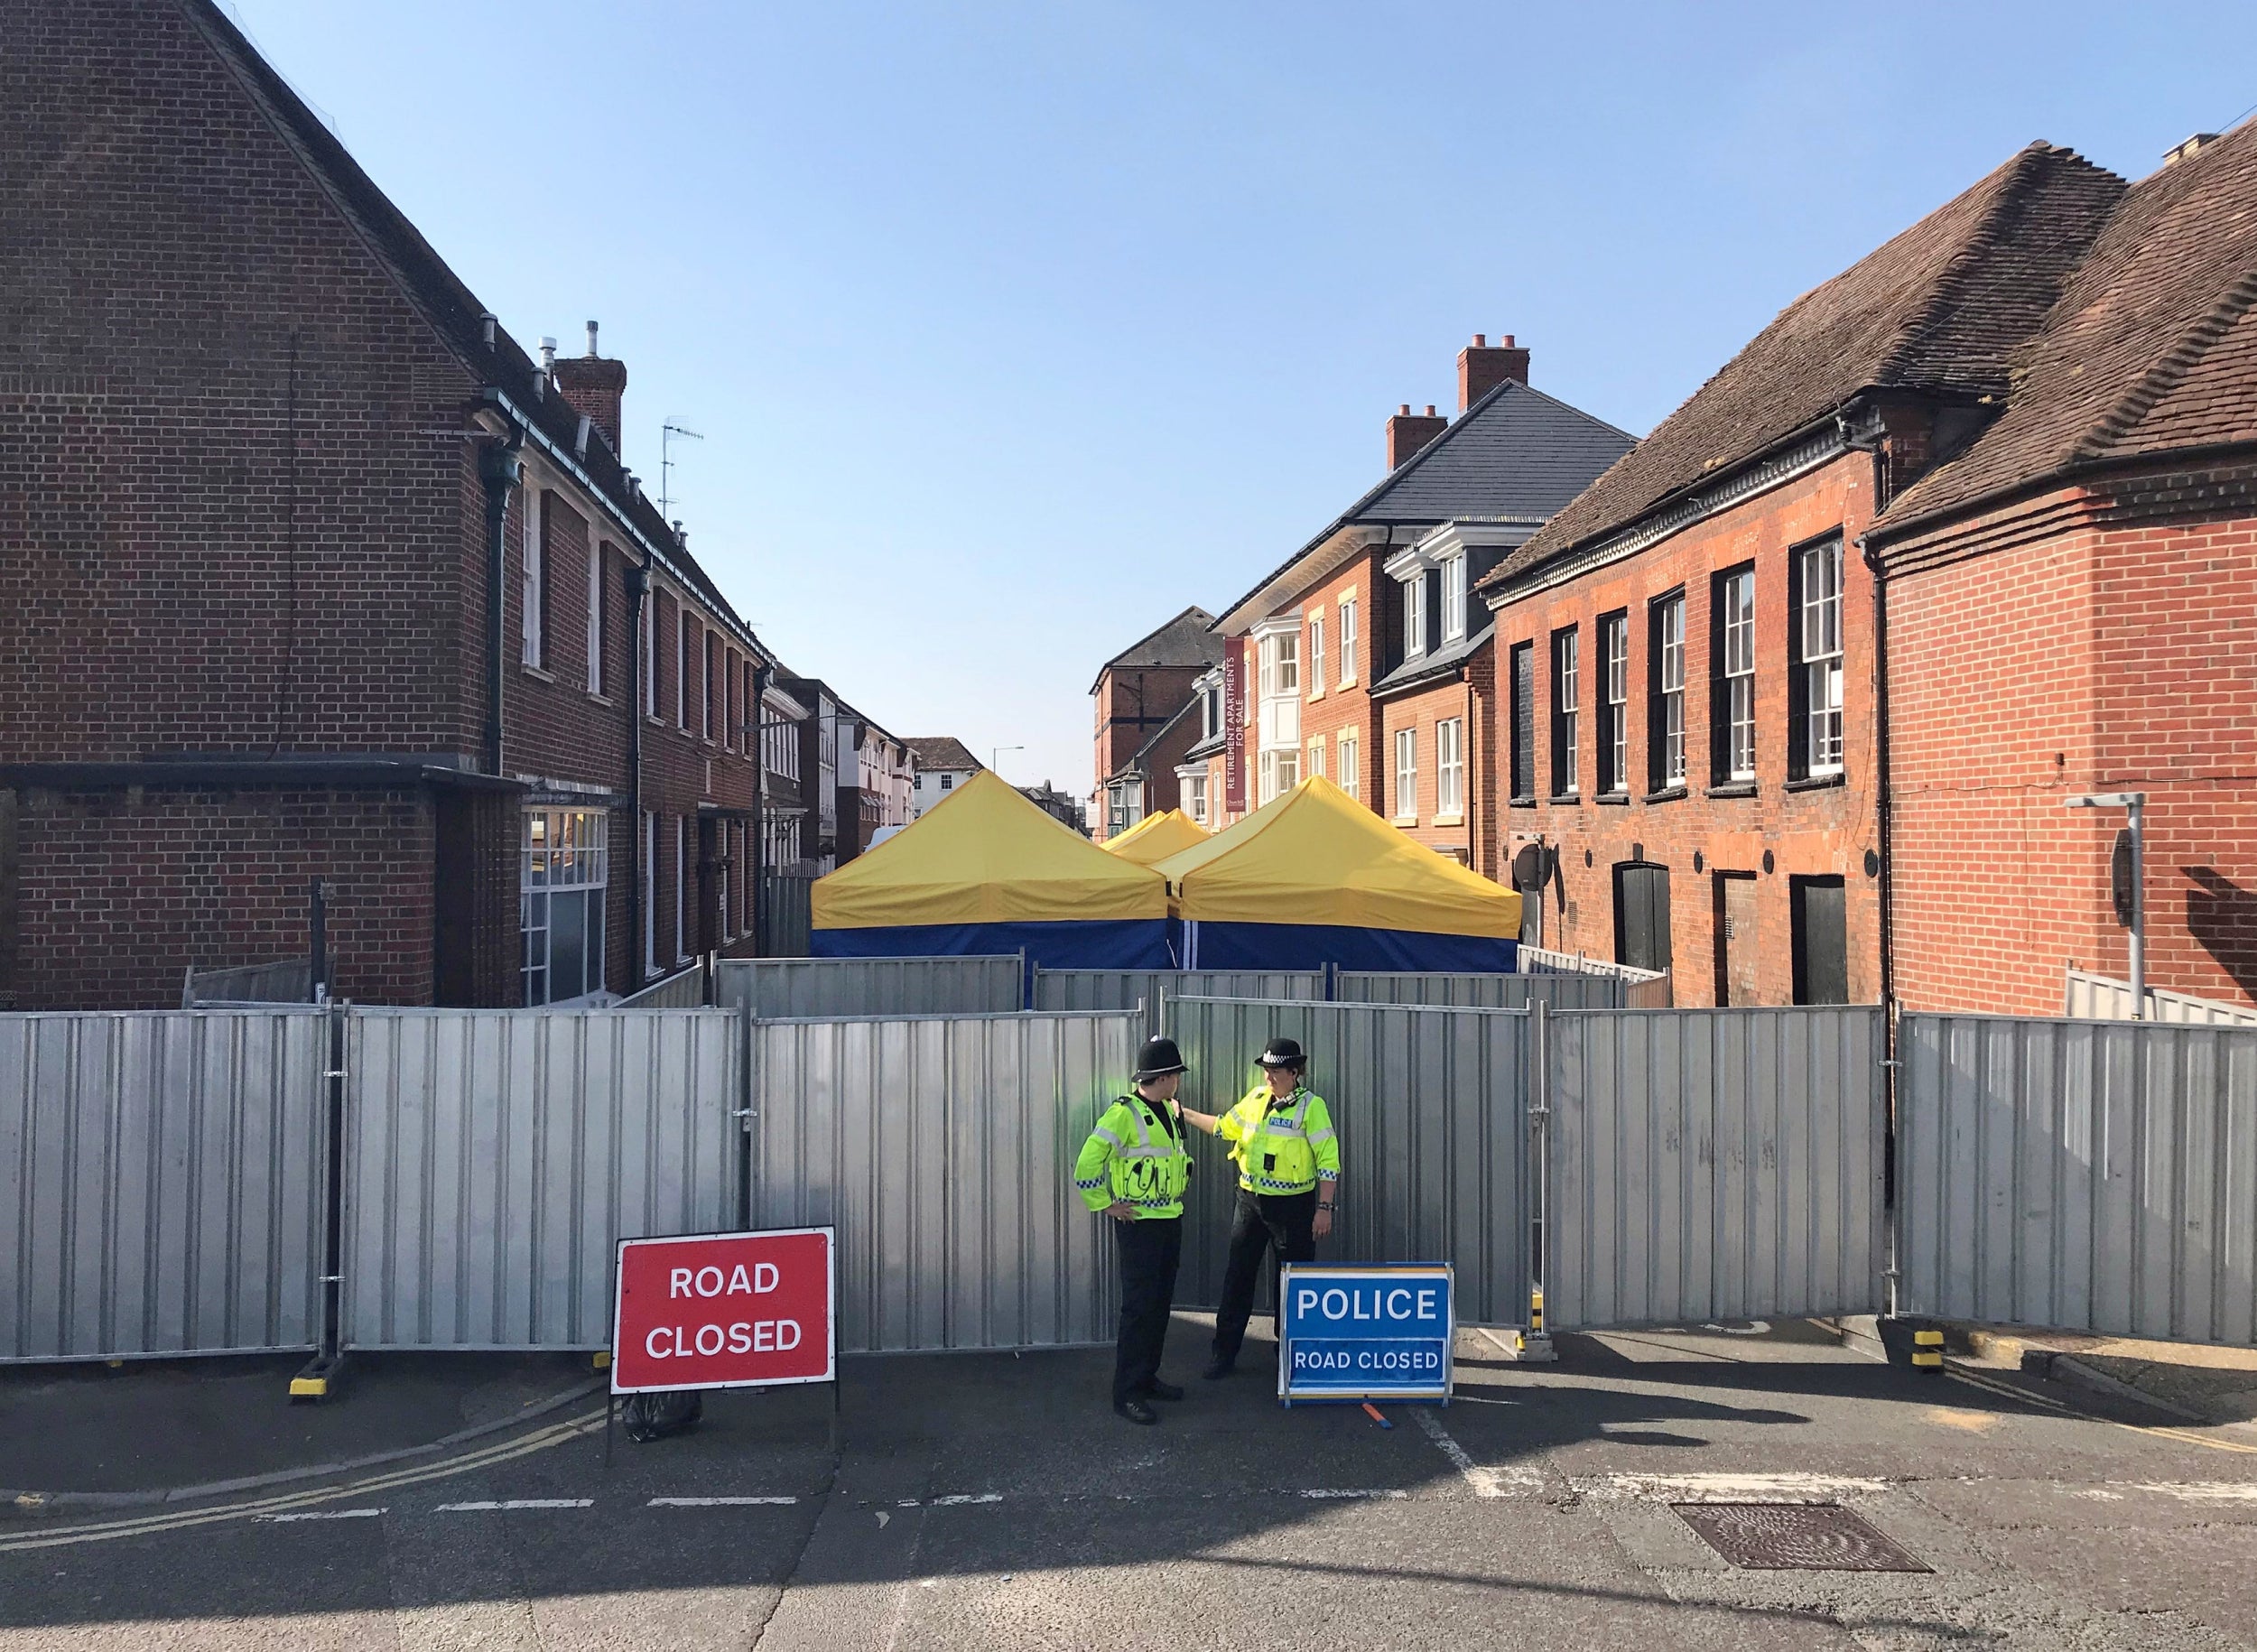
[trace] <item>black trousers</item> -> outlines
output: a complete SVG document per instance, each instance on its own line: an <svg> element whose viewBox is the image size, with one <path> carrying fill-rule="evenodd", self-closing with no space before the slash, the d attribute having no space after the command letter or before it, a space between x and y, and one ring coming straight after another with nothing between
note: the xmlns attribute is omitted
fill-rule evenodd
<svg viewBox="0 0 2257 1652"><path fill-rule="evenodd" d="M1182 1220L1179 1217L1115 1222L1121 1291L1113 1401L1117 1405L1148 1389L1156 1378L1171 1313L1173 1292L1180 1261Z"/></svg>
<svg viewBox="0 0 2257 1652"><path fill-rule="evenodd" d="M1275 1285L1277 1268L1286 1263L1314 1260L1313 1226L1317 1190L1294 1194L1257 1194L1241 1186L1238 1192L1217 1319L1212 1352L1220 1359L1236 1359L1254 1305L1256 1288L1264 1273L1265 1252L1275 1249L1276 1260L1268 1270Z"/></svg>

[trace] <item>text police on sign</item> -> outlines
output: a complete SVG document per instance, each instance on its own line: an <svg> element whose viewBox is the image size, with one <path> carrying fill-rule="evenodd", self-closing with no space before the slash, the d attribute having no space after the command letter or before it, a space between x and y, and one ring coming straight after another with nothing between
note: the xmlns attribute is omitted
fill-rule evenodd
<svg viewBox="0 0 2257 1652"><path fill-rule="evenodd" d="M835 1297L831 1228L813 1228L619 1241L611 1385L614 1393L830 1381L835 1377Z"/></svg>
<svg viewBox="0 0 2257 1652"><path fill-rule="evenodd" d="M1342 1266L1288 1263L1281 1278L1280 1398L1288 1404L1308 1400L1447 1399L1452 1375L1453 1272L1448 1264Z"/></svg>

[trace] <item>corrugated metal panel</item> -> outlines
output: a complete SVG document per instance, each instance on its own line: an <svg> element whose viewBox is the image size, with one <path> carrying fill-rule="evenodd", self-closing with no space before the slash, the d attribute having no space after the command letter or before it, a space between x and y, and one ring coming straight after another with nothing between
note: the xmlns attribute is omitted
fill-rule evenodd
<svg viewBox="0 0 2257 1652"><path fill-rule="evenodd" d="M1584 955L1542 949L1523 943L1517 949L1516 961L1519 973L1537 976L1572 975L1608 977L1625 983L1625 1008L1667 1008L1674 1003L1672 979L1669 971L1650 971Z"/></svg>
<svg viewBox="0 0 2257 1652"><path fill-rule="evenodd" d="M344 1341L358 1348L591 1349L608 1345L615 1239L735 1227L743 1128L731 1116L742 1093L741 1017L725 1010L607 1010L578 1011L353 1010L348 1020Z"/></svg>
<svg viewBox="0 0 2257 1652"><path fill-rule="evenodd" d="M1117 1287L1109 1224L1090 1212L1072 1186L1073 1161L1090 1129L1126 1080L1141 1026L1131 1016L1014 1015L959 1019L761 1023L754 1027L754 1212L759 1227L835 1223L839 1230L841 1347L846 1352L1064 1346L1110 1341L1115 1333Z"/></svg>
<svg viewBox="0 0 2257 1652"><path fill-rule="evenodd" d="M1551 1139L1545 1288L1547 1329L1695 1323L1727 1318L1810 1317L1877 1311L1884 1271L1882 1023L1878 1007L1561 1015L1548 1019Z"/></svg>
<svg viewBox="0 0 2257 1652"><path fill-rule="evenodd" d="M1333 997L1339 1002L1524 1010L1539 1001L1555 1009L1583 1010L1622 1007L1629 984L1615 977L1586 973L1525 974L1428 972L1342 972L1335 977Z"/></svg>
<svg viewBox="0 0 2257 1652"><path fill-rule="evenodd" d="M705 1007L703 965L692 966L620 999L613 1008L697 1008Z"/></svg>
<svg viewBox="0 0 2257 1652"><path fill-rule="evenodd" d="M1323 971L1101 970L1037 969L1034 972L1034 1008L1047 1011L1129 1011L1143 1004L1147 1035L1161 1030L1163 998L1179 996L1322 1001L1327 994Z"/></svg>
<svg viewBox="0 0 2257 1652"><path fill-rule="evenodd" d="M1899 1027L1899 1312L2211 1344L2257 1342L2257 1030L1906 1014Z"/></svg>
<svg viewBox="0 0 2257 1652"><path fill-rule="evenodd" d="M716 1002L724 1007L747 1010L757 1019L784 1019L1013 1013L1022 1008L1023 961L1018 956L859 959L722 960L717 969Z"/></svg>
<svg viewBox="0 0 2257 1652"><path fill-rule="evenodd" d="M304 1010L0 1015L0 1360L64 1360L312 1348L318 1340L327 1131L323 1081L329 1016Z"/></svg>
<svg viewBox="0 0 2257 1652"><path fill-rule="evenodd" d="M1319 1248L1327 1261L1450 1261L1456 1267L1460 1319L1470 1323L1525 1323L1528 1301L1530 1174L1527 1146L1527 1017L1514 1013L1426 1007L1249 1002L1183 998L1169 999L1169 1025L1191 1068L1182 1096L1199 1111L1226 1111L1257 1082L1252 1058L1273 1035L1295 1036L1311 1054L1308 1081L1333 1110L1342 1157L1340 1228ZM1237 1177L1218 1140L1194 1134L1194 1169L1177 1302L1212 1307L1219 1296Z"/></svg>
<svg viewBox="0 0 2257 1652"><path fill-rule="evenodd" d="M2164 1024L2223 1026L2257 1027L2257 1009L2150 988L2147 988L2147 1019ZM2133 994L2129 983L2085 971L2069 970L2066 972L2065 1015L2072 1018L2132 1020Z"/></svg>

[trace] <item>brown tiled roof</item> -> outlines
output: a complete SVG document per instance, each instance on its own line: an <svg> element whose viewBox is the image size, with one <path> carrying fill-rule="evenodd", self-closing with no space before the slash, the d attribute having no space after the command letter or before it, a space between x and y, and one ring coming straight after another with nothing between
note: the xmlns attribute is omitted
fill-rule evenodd
<svg viewBox="0 0 2257 1652"><path fill-rule="evenodd" d="M1967 450L1900 494L1879 520L1882 534L2006 491L2087 468L2180 450L2257 441L2257 124L2251 124L2131 187L2040 330L2017 356L2007 410Z"/></svg>
<svg viewBox="0 0 2257 1652"><path fill-rule="evenodd" d="M2039 142L1836 277L1795 301L1704 386L1481 581L1489 587L1562 551L1625 528L1656 506L1767 451L1871 389L1909 389L1973 397L2005 392L2011 354L2039 323L2125 187L2122 180L2069 151Z"/></svg>
<svg viewBox="0 0 2257 1652"><path fill-rule="evenodd" d="M952 737L907 737L905 743L915 757L918 768L925 770L961 772L984 768L962 743Z"/></svg>

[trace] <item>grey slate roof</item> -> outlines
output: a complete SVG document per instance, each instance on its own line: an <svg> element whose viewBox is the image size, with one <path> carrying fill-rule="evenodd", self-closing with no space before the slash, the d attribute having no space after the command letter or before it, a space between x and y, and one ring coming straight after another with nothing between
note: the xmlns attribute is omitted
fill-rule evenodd
<svg viewBox="0 0 2257 1652"><path fill-rule="evenodd" d="M1098 674L1109 670L1219 664L1222 654L1222 642L1212 634L1215 617L1201 608L1193 605L1109 660ZM1093 681L1091 691L1095 693L1098 684Z"/></svg>
<svg viewBox="0 0 2257 1652"><path fill-rule="evenodd" d="M1455 521L1544 522L1637 444L1630 434L1519 381L1508 378L1478 400L1431 442L1379 481L1286 561L1224 609L1227 615L1245 604L1345 528L1361 525L1417 525Z"/></svg>

